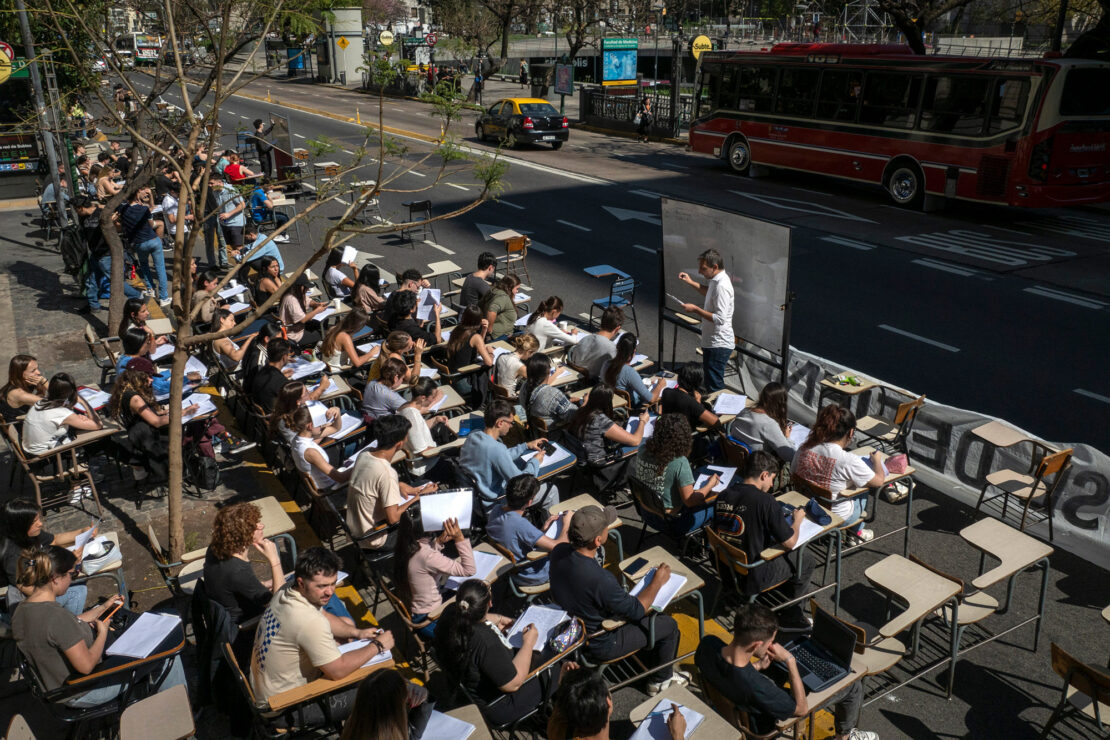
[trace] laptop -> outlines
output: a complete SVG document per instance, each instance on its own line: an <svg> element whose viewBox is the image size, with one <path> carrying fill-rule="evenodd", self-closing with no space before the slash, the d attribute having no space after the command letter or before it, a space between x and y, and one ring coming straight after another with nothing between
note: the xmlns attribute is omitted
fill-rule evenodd
<svg viewBox="0 0 1110 740"><path fill-rule="evenodd" d="M816 610L812 633L809 638L792 641L784 645L795 658L806 692L815 692L823 690L848 674L856 640L856 633L838 620L821 610Z"/></svg>

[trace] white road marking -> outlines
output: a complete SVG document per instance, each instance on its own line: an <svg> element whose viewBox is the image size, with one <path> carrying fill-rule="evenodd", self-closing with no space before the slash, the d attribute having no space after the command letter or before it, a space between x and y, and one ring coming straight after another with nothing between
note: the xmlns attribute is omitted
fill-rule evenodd
<svg viewBox="0 0 1110 740"><path fill-rule="evenodd" d="M592 231L591 229L577 224L560 219L557 219L556 222L572 228L586 232Z"/></svg>
<svg viewBox="0 0 1110 740"><path fill-rule="evenodd" d="M342 149L343 152L349 155L354 155L355 153L354 151L347 149Z"/></svg>
<svg viewBox="0 0 1110 740"><path fill-rule="evenodd" d="M819 238L823 241L863 251L868 251L873 250L876 246L840 236L825 236Z"/></svg>
<svg viewBox="0 0 1110 740"><path fill-rule="evenodd" d="M1015 234L1026 237L1032 236L1027 232L993 225L989 227L995 230L1002 231Z"/></svg>
<svg viewBox="0 0 1110 740"><path fill-rule="evenodd" d="M824 216L861 222L876 223L875 221L829 206L811 203L812 202L778 196L760 195L733 190L729 190L734 194L742 196L770 206L790 211L800 212L813 216Z"/></svg>
<svg viewBox="0 0 1110 740"><path fill-rule="evenodd" d="M500 204L504 205L520 210L526 210L525 207L519 205L502 199L498 199L497 202Z"/></svg>
<svg viewBox="0 0 1110 740"><path fill-rule="evenodd" d="M1075 252L1039 244L1003 239L985 233L960 229L955 229L944 232L935 232L896 237L896 240L919 246L990 262L1016 267L1024 266L1036 262L1046 262L1057 258L1075 256Z"/></svg>
<svg viewBox="0 0 1110 740"><path fill-rule="evenodd" d="M424 243L438 250L450 255L454 255L456 253L454 251L446 247L440 245L430 240L424 240L423 244Z"/></svg>
<svg viewBox="0 0 1110 740"><path fill-rule="evenodd" d="M1074 393L1088 397L1105 403L1110 404L1110 397L1082 389L1073 389Z"/></svg>
<svg viewBox="0 0 1110 740"><path fill-rule="evenodd" d="M303 139L307 138L303 135L294 133L293 136L296 138Z"/></svg>
<svg viewBox="0 0 1110 740"><path fill-rule="evenodd" d="M469 192L469 188L452 183L442 183L444 184L451 187L468 192Z"/></svg>
<svg viewBox="0 0 1110 740"><path fill-rule="evenodd" d="M657 254L657 250L646 247L635 243L632 247L639 250L647 252L651 254Z"/></svg>
<svg viewBox="0 0 1110 740"><path fill-rule="evenodd" d="M414 170L411 170L405 173L406 174L411 175L419 177L426 177L426 175L422 173L418 172Z"/></svg>
<svg viewBox="0 0 1110 740"><path fill-rule="evenodd" d="M661 194L650 191L642 190L630 190L629 193L655 199L659 199L663 197Z"/></svg>
<svg viewBox="0 0 1110 740"><path fill-rule="evenodd" d="M660 217L650 213L617 208L608 206L602 206L608 213L623 222L629 220L637 220L654 225L661 225L661 221Z"/></svg>
<svg viewBox="0 0 1110 740"><path fill-rule="evenodd" d="M1033 287L1025 288L1024 291L1036 295L1070 303L1084 307L1097 310L1105 308L1108 304L1099 300L1083 296L1076 295L1050 287L1037 285Z"/></svg>
<svg viewBox="0 0 1110 740"><path fill-rule="evenodd" d="M533 241L529 247L529 250L535 251L550 256L554 256L563 255L562 251L539 242Z"/></svg>
<svg viewBox="0 0 1110 740"><path fill-rule="evenodd" d="M929 268L967 277L977 276L978 272L976 271L942 262L938 262L925 258L912 260L913 263Z"/></svg>
<svg viewBox="0 0 1110 740"><path fill-rule="evenodd" d="M406 112L405 110L400 108L395 107L391 109L399 112Z"/></svg>
<svg viewBox="0 0 1110 740"><path fill-rule="evenodd" d="M807 193L819 195L828 195L828 193L812 190L805 188L794 186L789 186L791 189Z"/></svg>
<svg viewBox="0 0 1110 740"><path fill-rule="evenodd" d="M1104 220L1073 214L1066 214L1038 221L1030 220L1019 222L1016 225L1068 236L1075 236L1093 240L1106 242L1110 240L1110 224Z"/></svg>
<svg viewBox="0 0 1110 740"><path fill-rule="evenodd" d="M953 353L960 352L959 348L931 339L885 324L880 324L879 328L894 333L940 348Z"/></svg>

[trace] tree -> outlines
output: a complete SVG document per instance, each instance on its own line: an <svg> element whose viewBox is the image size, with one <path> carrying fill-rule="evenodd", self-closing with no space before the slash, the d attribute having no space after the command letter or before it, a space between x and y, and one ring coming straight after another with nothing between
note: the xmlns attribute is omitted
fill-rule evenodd
<svg viewBox="0 0 1110 740"><path fill-rule="evenodd" d="M521 0L478 0L496 20L498 25L501 42L500 57L503 60L507 59L512 23L519 15L521 8Z"/></svg>
<svg viewBox="0 0 1110 740"><path fill-rule="evenodd" d="M886 13L905 38L907 43L915 54L925 54L923 33L932 29L935 22L953 11L968 5L973 0L878 0L878 6L882 12Z"/></svg>
<svg viewBox="0 0 1110 740"><path fill-rule="evenodd" d="M439 44L459 58L469 57L473 60L488 55L491 48L500 37L500 25L498 20L480 0L434 0L430 5L437 24L448 36Z"/></svg>
<svg viewBox="0 0 1110 740"><path fill-rule="evenodd" d="M553 13L563 13L566 17L566 23L565 38L568 46L567 57L568 63L572 63L577 54L590 43L590 39L597 34L599 21L604 20L603 12L608 11L608 5L601 5L605 0L569 0L569 4L557 4L552 7Z"/></svg>
<svg viewBox="0 0 1110 740"><path fill-rule="evenodd" d="M194 165L194 155L204 146L213 151L218 144L219 112L226 100L255 76L246 73L252 58L264 56L264 38L275 27L294 34L318 31L317 3L304 0L225 0L221 2L178 3L166 0L156 9L173 56L168 67L160 61L150 75L151 91L144 95L136 84L138 73L124 77L117 57L110 55L108 63L137 101L135 112L124 113L98 88L95 92L112 117L112 125L130 135L136 146L136 160L145 163L128 174L126 189L109 201L100 222L113 254L110 324L114 326L122 314L123 244L112 215L116 207L154 177L156 163L167 161L182 182L177 194L181 210L191 210L198 225L214 213L208 210L209 169ZM319 221L328 225L317 249L266 302L247 314L234 329L216 332L192 329L201 306L193 306L192 257L204 229L176 230L172 268L170 314L177 324L169 406L169 540L172 559L180 557L184 544L182 511L183 467L181 420L184 370L191 350L220 337L232 335L268 311L303 272L332 249L346 245L358 236L388 233L419 225L423 222L368 224L360 218L370 202L387 192L400 191L394 182L414 167L441 160L436 176L423 189L404 188L405 194L428 190L447 176L447 165L468 158L458 146L449 126L458 120L462 102L450 86L436 90L435 109L445 123L441 144L415 161L404 160L405 147L383 133L380 97L378 125L366 127L362 145L356 149L351 163L317 192L316 199L281 229L251 251L219 281L219 290L236 277L253 253L300 221L315 222L323 211L341 206L340 215ZM453 218L498 195L506 165L497 156L476 158L469 172L482 188L475 199L431 221ZM47 0L46 15L58 30L66 19L74 20L90 38L101 39L99 28L73 0ZM186 75L182 39L203 39L213 52L215 63L210 71L192 65ZM161 112L158 102L172 89L179 93L184 106L169 115ZM339 149L333 142L315 138L310 144L318 155ZM81 59L83 50L63 40L63 49L76 65ZM231 69L228 61L243 52L249 60L238 69ZM385 59L375 74L398 74ZM374 187L364 189L351 183L373 179Z"/></svg>
<svg viewBox="0 0 1110 740"><path fill-rule="evenodd" d="M406 6L399 0L363 0L363 23L377 27L386 27L397 21L404 20L408 14Z"/></svg>
<svg viewBox="0 0 1110 740"><path fill-rule="evenodd" d="M1082 32L1069 47L1065 53L1067 57L1091 59L1102 61L1110 61L1110 0L1098 0L1101 11L1098 21L1094 26ZM1088 12L1087 17L1094 17L1094 12ZM1063 29L1056 29L1056 34L1060 34Z"/></svg>

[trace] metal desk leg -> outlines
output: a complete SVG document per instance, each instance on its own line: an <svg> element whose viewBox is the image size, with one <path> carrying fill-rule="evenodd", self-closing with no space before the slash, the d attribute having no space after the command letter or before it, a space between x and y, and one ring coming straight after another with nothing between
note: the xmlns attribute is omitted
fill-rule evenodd
<svg viewBox="0 0 1110 740"><path fill-rule="evenodd" d="M690 594L697 600L699 628L699 639L704 638L705 634L704 627L704 603L700 591L694 591Z"/></svg>
<svg viewBox="0 0 1110 740"><path fill-rule="evenodd" d="M834 614L838 615L841 590L841 573L842 533L839 528L835 530L836 546L836 559L835 576L836 580L834 590Z"/></svg>
<svg viewBox="0 0 1110 740"><path fill-rule="evenodd" d="M954 679L958 654L958 650L961 633L958 623L958 610L959 602L958 597L952 597L950 601L952 605L952 617L950 647L950 659L948 683L947 687L946 698L951 699L953 691Z"/></svg>
<svg viewBox="0 0 1110 740"><path fill-rule="evenodd" d="M1045 608L1047 589L1049 574L1049 561L1047 557L1041 560L1038 564L1043 570L1040 596L1039 601L1038 614L1033 647L1033 651L1036 652L1043 623L1043 617Z"/></svg>
<svg viewBox="0 0 1110 740"><path fill-rule="evenodd" d="M909 544L911 531L912 513L914 491L915 487L915 483L912 477L907 477L909 491L907 496L906 517L906 526L904 539L903 556L908 557Z"/></svg>
<svg viewBox="0 0 1110 740"><path fill-rule="evenodd" d="M618 556L617 563L624 561L623 541L619 531L618 532L615 528L610 530L610 535L616 542L618 549Z"/></svg>
<svg viewBox="0 0 1110 740"><path fill-rule="evenodd" d="M271 539L275 540L282 540L286 542L293 562L295 564L297 560L298 554L296 543L292 535L288 533L281 533L273 536Z"/></svg>

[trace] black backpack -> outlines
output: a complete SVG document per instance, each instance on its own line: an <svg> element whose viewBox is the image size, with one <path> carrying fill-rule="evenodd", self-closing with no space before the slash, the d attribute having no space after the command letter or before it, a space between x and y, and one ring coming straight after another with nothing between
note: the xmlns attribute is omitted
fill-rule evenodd
<svg viewBox="0 0 1110 740"><path fill-rule="evenodd" d="M88 245L79 226L75 224L69 224L61 230L59 241L59 247L63 261L63 267L65 272L76 279L83 277L83 273L86 268L89 255Z"/></svg>
<svg viewBox="0 0 1110 740"><path fill-rule="evenodd" d="M194 443L186 446L184 450L184 472L189 482L199 489L209 491L215 490L219 485L221 478L221 472L217 460L202 453L198 445Z"/></svg>

